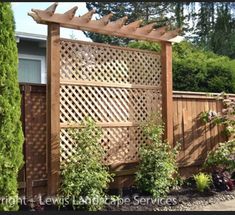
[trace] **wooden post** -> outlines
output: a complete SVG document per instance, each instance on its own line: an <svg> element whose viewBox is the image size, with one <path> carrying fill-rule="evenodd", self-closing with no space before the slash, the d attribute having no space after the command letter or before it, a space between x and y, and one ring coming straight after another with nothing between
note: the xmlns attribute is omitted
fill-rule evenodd
<svg viewBox="0 0 235 215"><path fill-rule="evenodd" d="M171 146L173 146L173 96L172 89L173 91L172 82L172 46L170 42L162 42L161 45L161 54L162 74L162 112L164 125L165 129L164 138L168 141Z"/></svg>
<svg viewBox="0 0 235 215"><path fill-rule="evenodd" d="M56 195L59 187L59 181L60 159L60 28L59 24L50 23L48 26L47 52L47 63L48 67L47 74L47 152L48 162L47 160L48 168L48 195Z"/></svg>

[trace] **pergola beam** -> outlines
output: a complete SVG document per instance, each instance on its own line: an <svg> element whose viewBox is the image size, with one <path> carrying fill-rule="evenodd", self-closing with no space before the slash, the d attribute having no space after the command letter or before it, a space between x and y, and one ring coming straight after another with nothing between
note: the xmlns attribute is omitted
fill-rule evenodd
<svg viewBox="0 0 235 215"><path fill-rule="evenodd" d="M56 2L45 10L32 9L32 13L28 14L38 23L43 24L47 24L54 23L58 24L62 27L97 33L113 36L123 37L133 39L138 39L156 42L168 42L175 37L180 33L181 29L172 30L170 31L167 26L156 28L155 29L156 23L152 23L141 27L140 28L141 20L136 21L126 25L125 24L128 18L127 16L121 18L115 21L110 21L112 13L105 16L98 20L91 20L93 15L96 11L94 9L79 17L75 15L77 8L76 6L63 14L55 13L56 8L58 4Z"/></svg>

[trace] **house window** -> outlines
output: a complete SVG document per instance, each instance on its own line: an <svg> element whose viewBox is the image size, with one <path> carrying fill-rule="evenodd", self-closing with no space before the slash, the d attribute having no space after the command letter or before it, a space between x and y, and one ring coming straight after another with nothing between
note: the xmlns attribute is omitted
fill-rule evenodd
<svg viewBox="0 0 235 215"><path fill-rule="evenodd" d="M18 74L18 78L19 82L30 83L44 83L46 82L45 77L45 60L43 56L39 56L23 55L19 54Z"/></svg>

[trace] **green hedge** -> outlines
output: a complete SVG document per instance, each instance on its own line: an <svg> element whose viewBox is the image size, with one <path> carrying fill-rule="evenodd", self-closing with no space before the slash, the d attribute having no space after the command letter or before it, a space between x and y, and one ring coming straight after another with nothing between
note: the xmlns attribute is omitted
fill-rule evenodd
<svg viewBox="0 0 235 215"><path fill-rule="evenodd" d="M17 188L17 182L18 172L23 162L22 148L23 140L23 136L20 117L21 112L20 107L20 94L17 76L17 63L18 65L17 49L14 30L14 18L10 3L0 3L0 197L7 198L14 198L17 200L18 195ZM5 210L17 210L18 206L17 202L12 204L7 204L5 200L0 203L0 211Z"/></svg>
<svg viewBox="0 0 235 215"><path fill-rule="evenodd" d="M217 55L211 52L205 51L195 46L188 42L184 41L173 45L173 86L174 90L192 91L215 92L221 92L223 91L231 93L235 93L235 60L232 60L227 57ZM160 47L158 43L146 42L141 41L139 42L130 42L128 46L135 48L146 49L154 51L159 51Z"/></svg>

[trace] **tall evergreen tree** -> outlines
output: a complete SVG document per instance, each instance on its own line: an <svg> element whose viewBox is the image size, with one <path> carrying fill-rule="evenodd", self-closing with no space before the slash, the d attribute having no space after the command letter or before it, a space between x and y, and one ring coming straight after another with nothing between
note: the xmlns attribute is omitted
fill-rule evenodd
<svg viewBox="0 0 235 215"><path fill-rule="evenodd" d="M127 24L137 20L143 19L143 25L151 22L157 21L159 26L166 24L168 20L167 21L166 15L170 9L170 4L162 2L114 2L110 3L100 2L87 2L86 5L88 10L95 8L99 18L106 15L111 12L114 14L111 20L116 20L124 16L128 16ZM101 42L118 45L125 45L131 40L127 38L123 38L111 37L94 33L88 32L84 33L95 42Z"/></svg>
<svg viewBox="0 0 235 215"><path fill-rule="evenodd" d="M217 17L214 28L211 35L210 45L210 49L217 54L229 56L231 58L235 58L235 19L233 19L231 13L229 3L224 3L217 8Z"/></svg>
<svg viewBox="0 0 235 215"><path fill-rule="evenodd" d="M177 2L175 6L175 12L174 10L175 14L177 27L181 27L179 28L183 27L184 23L185 16L184 15L184 3L182 2Z"/></svg>
<svg viewBox="0 0 235 215"><path fill-rule="evenodd" d="M17 72L17 64L18 62L17 51L14 28L15 29L13 14L10 3L0 3L0 197L11 198L15 198L16 202L15 203L7 201L0 202L0 211L5 210L17 210L18 206L17 201L18 194L17 189L18 188L17 183L18 172L23 162L22 146L23 142L23 136L20 117L21 112L20 107L20 95Z"/></svg>
<svg viewBox="0 0 235 215"><path fill-rule="evenodd" d="M195 32L197 36L195 40L197 44L204 48L208 50L209 48L209 44L212 28L213 30L214 24L214 15L215 17L214 11L215 3L213 2L201 2L199 5L199 9L200 7L198 14L197 23L196 27L197 27Z"/></svg>
<svg viewBox="0 0 235 215"><path fill-rule="evenodd" d="M183 36L197 45L206 50L210 50L220 54L224 54L230 57L234 58L234 43L235 38L234 34L235 28L235 2L158 2L126 2L122 3L118 2L107 3L103 2L89 2L86 4L88 9L96 8L99 17L103 16L109 13L110 11L114 13L113 20L120 18L127 15L129 19L128 19L127 23L143 18L144 24L156 21L160 26L170 24L174 27L179 27L183 29ZM131 40L124 38L110 37L93 33L86 33L93 41L100 42L109 43L117 45L125 45ZM229 34L225 36L225 32Z"/></svg>

